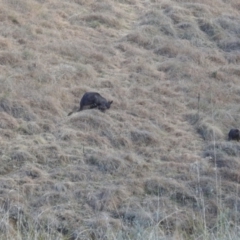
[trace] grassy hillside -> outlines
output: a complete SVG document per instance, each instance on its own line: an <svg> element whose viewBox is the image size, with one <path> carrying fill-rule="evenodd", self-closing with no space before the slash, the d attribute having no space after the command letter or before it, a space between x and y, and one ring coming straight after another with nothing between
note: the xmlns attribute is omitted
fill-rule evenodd
<svg viewBox="0 0 240 240"><path fill-rule="evenodd" d="M240 205L240 146L238 142L227 141L227 135L230 129L240 127L240 6L239 0L87 0L1 0L0 5L0 168L0 239L70 239L159 239L163 240L188 239L239 239ZM78 104L85 91L96 91L113 102L111 109L103 113L95 109L78 112L68 117L68 113Z"/></svg>

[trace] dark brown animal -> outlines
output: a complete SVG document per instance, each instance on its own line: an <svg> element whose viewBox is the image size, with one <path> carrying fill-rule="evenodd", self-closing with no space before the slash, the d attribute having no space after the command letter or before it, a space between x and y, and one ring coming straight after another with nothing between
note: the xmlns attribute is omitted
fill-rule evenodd
<svg viewBox="0 0 240 240"><path fill-rule="evenodd" d="M231 129L228 134L228 140L231 141L229 140L234 140L239 141L240 139L240 133L239 129Z"/></svg>
<svg viewBox="0 0 240 240"><path fill-rule="evenodd" d="M74 110L68 114L69 117L72 113L84 110L85 109L90 109L97 108L103 112L107 109L109 109L113 101L108 101L98 93L96 92L86 92L83 96L80 102L80 108L75 110Z"/></svg>

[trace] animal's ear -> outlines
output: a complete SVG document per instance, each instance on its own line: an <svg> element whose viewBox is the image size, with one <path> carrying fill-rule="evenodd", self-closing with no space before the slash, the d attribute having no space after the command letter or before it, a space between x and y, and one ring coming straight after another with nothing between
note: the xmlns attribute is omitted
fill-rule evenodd
<svg viewBox="0 0 240 240"><path fill-rule="evenodd" d="M109 101L110 106L113 102L114 101Z"/></svg>

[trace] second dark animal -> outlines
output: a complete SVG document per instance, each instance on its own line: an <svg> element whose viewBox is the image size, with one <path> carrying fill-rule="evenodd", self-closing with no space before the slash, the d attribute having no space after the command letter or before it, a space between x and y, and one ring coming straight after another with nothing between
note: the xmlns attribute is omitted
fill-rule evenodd
<svg viewBox="0 0 240 240"><path fill-rule="evenodd" d="M88 109L97 108L102 111L104 112L107 109L109 109L113 101L108 101L98 93L96 92L86 92L83 96L80 102L80 108L75 110L75 109L67 115L69 116L73 113L76 112L81 111L85 109Z"/></svg>
<svg viewBox="0 0 240 240"><path fill-rule="evenodd" d="M235 140L239 141L240 139L240 133L239 129L231 129L228 134L228 140L230 141L231 140Z"/></svg>

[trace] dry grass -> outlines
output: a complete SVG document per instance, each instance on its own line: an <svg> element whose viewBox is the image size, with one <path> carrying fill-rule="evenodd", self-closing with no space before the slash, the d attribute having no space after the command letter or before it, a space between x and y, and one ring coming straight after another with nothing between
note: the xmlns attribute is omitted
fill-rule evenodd
<svg viewBox="0 0 240 240"><path fill-rule="evenodd" d="M225 1L161 0L104 0L100 1L64 0L60 2L55 0L3 0L0 4L0 101L0 160L0 239L154 239L171 240L180 239L239 239L240 203L239 142L227 142L227 135L230 128L240 128L239 92L240 58L240 6L237 0ZM96 91L113 102L111 108L104 113L94 109L77 112L68 117L69 112L79 107L80 98L87 91Z"/></svg>

